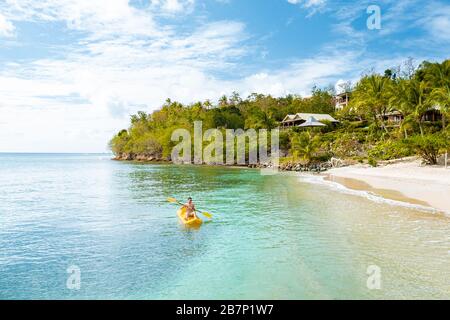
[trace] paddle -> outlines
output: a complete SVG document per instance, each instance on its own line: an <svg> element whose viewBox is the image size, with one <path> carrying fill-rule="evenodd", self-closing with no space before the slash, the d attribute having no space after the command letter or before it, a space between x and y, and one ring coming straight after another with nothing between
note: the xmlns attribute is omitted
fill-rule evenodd
<svg viewBox="0 0 450 320"><path fill-rule="evenodd" d="M184 205L184 204L180 202L176 199L174 198L170 198L170 197L166 200L169 202L178 204L182 206ZM212 215L210 213L202 211L196 210L194 211L199 212L205 216L211 219L212 219Z"/></svg>

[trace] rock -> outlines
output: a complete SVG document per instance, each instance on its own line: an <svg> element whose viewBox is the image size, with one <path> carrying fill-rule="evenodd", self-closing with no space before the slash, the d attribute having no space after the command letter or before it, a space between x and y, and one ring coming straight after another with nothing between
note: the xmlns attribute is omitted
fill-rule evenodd
<svg viewBox="0 0 450 320"><path fill-rule="evenodd" d="M145 155L136 155L135 159L133 160L140 161L146 161L146 159L147 159Z"/></svg>
<svg viewBox="0 0 450 320"><path fill-rule="evenodd" d="M120 157L121 160L133 160L134 156L130 153L123 153Z"/></svg>
<svg viewBox="0 0 450 320"><path fill-rule="evenodd" d="M330 160L331 167L338 168L343 166L343 163L341 159L332 157Z"/></svg>

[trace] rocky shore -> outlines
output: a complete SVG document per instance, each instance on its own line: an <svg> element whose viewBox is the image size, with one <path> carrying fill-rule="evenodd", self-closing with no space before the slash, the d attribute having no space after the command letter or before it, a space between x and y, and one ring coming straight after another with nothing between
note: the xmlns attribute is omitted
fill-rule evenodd
<svg viewBox="0 0 450 320"><path fill-rule="evenodd" d="M342 160L336 158L332 158L331 160L324 162L318 162L307 164L299 162L294 161L290 161L286 162L280 164L279 169L282 171L307 172L318 173L326 171L333 168L337 168L349 165L349 164ZM172 161L168 158L164 158L159 155L149 154L141 154L123 153L116 156L113 160L122 161L150 162L157 163L169 163ZM264 168L271 168L273 164L262 163L257 164L252 164L246 165L246 167L259 169Z"/></svg>
<svg viewBox="0 0 450 320"><path fill-rule="evenodd" d="M159 155L149 154L141 154L125 153L124 153L116 155L113 159L113 160L122 161L128 161L149 162L170 162L170 160L164 158Z"/></svg>

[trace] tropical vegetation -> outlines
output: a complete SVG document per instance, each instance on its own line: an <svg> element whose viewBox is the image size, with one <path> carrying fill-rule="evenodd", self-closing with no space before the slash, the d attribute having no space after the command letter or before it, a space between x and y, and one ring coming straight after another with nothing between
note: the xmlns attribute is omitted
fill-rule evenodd
<svg viewBox="0 0 450 320"><path fill-rule="evenodd" d="M170 153L176 142L171 141L172 132L176 129L183 128L193 132L193 121L202 121L204 131L209 128L230 129L275 129L287 114L304 113L325 113L333 115L339 122L338 126L329 124L325 127L307 129L295 128L280 131L280 148L285 159L308 164L318 161L325 161L333 157L368 163L376 165L378 161L394 159L418 154L426 164L436 164L440 154L450 149L450 128L447 120L450 116L450 59L440 63L426 61L415 68L410 60L398 67L386 70L383 75L373 72L366 73L350 90L351 100L347 107L342 110L335 110L334 92L332 88L314 88L308 98L295 95L279 97L254 93L243 99L237 92L229 96L224 96L215 104L208 100L185 105L168 99L161 108L151 113L141 111L131 117L131 126L117 133L110 142L110 148L120 159L137 159L140 155L149 158L170 160ZM431 110L438 110L443 121L427 121L425 114ZM394 123L390 122L388 115L395 111L401 115L401 121Z"/></svg>

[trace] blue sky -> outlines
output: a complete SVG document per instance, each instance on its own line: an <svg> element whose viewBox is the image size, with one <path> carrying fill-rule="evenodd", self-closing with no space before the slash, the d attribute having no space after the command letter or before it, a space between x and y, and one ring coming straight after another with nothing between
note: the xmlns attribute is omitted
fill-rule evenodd
<svg viewBox="0 0 450 320"><path fill-rule="evenodd" d="M398 65L410 57L417 61L450 59L450 2L405 0L362 1L300 0L131 0L0 0L0 152L104 152L108 141L117 130L128 126L129 115L139 110L151 111L159 107L167 97L187 103L205 99L217 100L221 95L237 91L244 96L256 92L279 96L291 93L308 95L313 86L333 86L344 81L356 81L361 73L371 70L382 72L387 68ZM370 15L366 10L372 4L381 8L381 30L368 30L366 22Z"/></svg>

